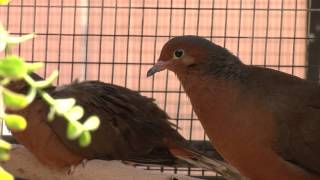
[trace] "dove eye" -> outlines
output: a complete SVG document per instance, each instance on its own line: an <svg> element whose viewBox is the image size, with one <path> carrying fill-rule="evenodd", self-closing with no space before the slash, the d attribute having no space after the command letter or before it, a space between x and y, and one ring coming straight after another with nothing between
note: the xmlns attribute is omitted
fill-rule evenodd
<svg viewBox="0 0 320 180"><path fill-rule="evenodd" d="M179 58L183 56L184 54L184 50L182 49L178 49L174 51L174 58Z"/></svg>

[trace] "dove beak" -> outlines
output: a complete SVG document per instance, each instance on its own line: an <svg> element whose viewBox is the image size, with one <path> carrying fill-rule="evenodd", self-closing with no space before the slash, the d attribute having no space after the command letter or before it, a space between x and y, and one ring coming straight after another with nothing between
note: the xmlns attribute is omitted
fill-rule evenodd
<svg viewBox="0 0 320 180"><path fill-rule="evenodd" d="M167 65L171 62L169 61L163 61L159 60L154 66L149 69L147 73L147 77L149 77L160 71L161 71L167 68Z"/></svg>

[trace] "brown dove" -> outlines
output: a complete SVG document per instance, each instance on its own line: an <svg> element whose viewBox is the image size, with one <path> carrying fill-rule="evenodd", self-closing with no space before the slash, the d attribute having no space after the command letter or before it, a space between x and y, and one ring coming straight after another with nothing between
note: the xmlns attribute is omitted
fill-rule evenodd
<svg viewBox="0 0 320 180"><path fill-rule="evenodd" d="M92 143L87 147L83 148L79 146L77 141L71 141L66 138L66 121L60 117L56 117L54 121L49 123L47 120L47 116L49 109L48 105L39 97L34 100L32 104L25 109L13 112L23 116L27 119L28 123L27 129L22 132L13 132L14 137L22 144L28 148L41 162L51 167L59 169L80 163L84 159L94 159L117 160L129 161L140 164L147 164L177 166L186 166L188 163L194 166L216 171L228 177L235 178L239 177L236 170L224 163L219 155L214 156L219 160L210 158L198 152L190 146L186 140L176 131L174 127L168 120L169 116L155 104L153 99L145 97L136 92L120 86L105 83L97 81L83 81L85 82L75 83L58 87L51 87L45 90L55 98L61 98L74 97L79 105L85 109L85 115L80 121L82 122L90 115L96 114L100 119L100 125L98 129L92 132ZM23 93L28 90L28 86L21 81L11 83L9 88L17 92ZM43 79L35 74L31 74L33 78L38 80Z"/></svg>
<svg viewBox="0 0 320 180"><path fill-rule="evenodd" d="M278 71L266 68L243 64L240 59L226 49L203 38L196 36L180 36L169 40L163 47L158 61L146 74L150 76L159 71L166 69L175 72L190 100L195 112L202 124L211 141L214 141L215 147L225 160L235 167L245 176L253 180L313 180L320 179L320 87L317 83L302 79L298 77Z"/></svg>

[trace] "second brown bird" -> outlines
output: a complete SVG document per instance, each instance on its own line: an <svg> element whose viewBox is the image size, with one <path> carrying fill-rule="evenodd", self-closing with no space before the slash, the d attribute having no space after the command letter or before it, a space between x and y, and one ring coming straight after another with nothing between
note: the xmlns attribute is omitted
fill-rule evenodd
<svg viewBox="0 0 320 180"><path fill-rule="evenodd" d="M40 98L36 98L34 102L27 108L14 113L22 114L28 121L28 125L26 130L22 132L13 132L14 137L22 144L26 146L41 162L51 167L58 168L63 168L80 163L84 159L95 159L118 160L131 161L137 163L176 166L191 164L194 166L216 171L228 177L238 177L237 172L231 167L224 163L217 153L215 157L219 160L209 158L193 149L188 143L175 129L173 125L168 121L168 117L166 113L157 107L153 99L145 97L136 92L123 87L118 86L97 81L86 81L58 87L50 87L46 91L55 98L61 98L74 97L79 105L83 107L86 113L80 121L84 120L90 115L94 114L100 117L101 122L99 127L96 131L92 132L92 143L87 147L83 148L78 145L77 141L71 141L66 138L66 121L60 117L56 117L54 121L50 123L47 120L47 115L49 111L48 105ZM10 89L20 92L27 92L28 86L22 81L11 83ZM38 80L42 78L32 73L33 78Z"/></svg>

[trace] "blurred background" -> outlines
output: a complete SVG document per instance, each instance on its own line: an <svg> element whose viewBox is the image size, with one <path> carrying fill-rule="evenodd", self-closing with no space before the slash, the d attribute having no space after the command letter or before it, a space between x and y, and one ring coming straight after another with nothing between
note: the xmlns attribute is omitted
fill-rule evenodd
<svg viewBox="0 0 320 180"><path fill-rule="evenodd" d="M156 60L164 43L171 37L190 34L202 36L228 49L239 57L245 63L276 69L308 79L315 81L319 81L320 44L319 40L320 26L320 1L315 0L162 0L67 0L12 0L8 6L0 6L0 20L12 35L21 35L32 32L37 34L36 38L14 48L14 52L20 55L29 61L45 61L45 68L39 71L39 75L48 76L53 70L58 69L61 74L55 84L66 84L76 79L83 80L98 80L123 86L139 91L144 95L155 98L158 105L172 117L172 121L180 127L179 132L186 138L193 141L207 141L206 136L180 84L174 74L170 72L159 73L154 77L146 79L146 73ZM180 169L162 167L160 170L177 172L183 174L198 176L212 176L212 173L190 168Z"/></svg>

